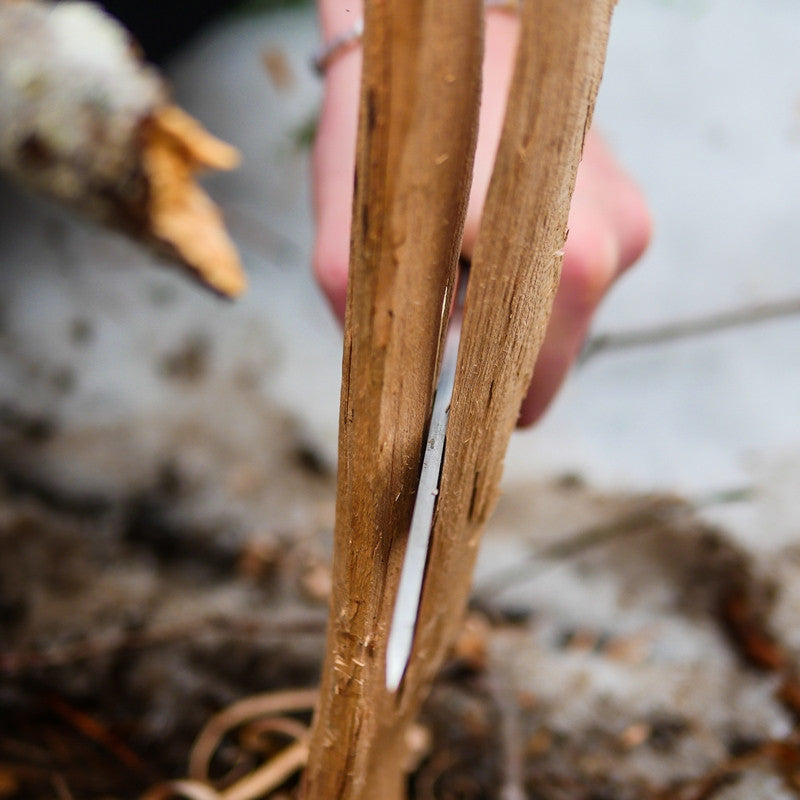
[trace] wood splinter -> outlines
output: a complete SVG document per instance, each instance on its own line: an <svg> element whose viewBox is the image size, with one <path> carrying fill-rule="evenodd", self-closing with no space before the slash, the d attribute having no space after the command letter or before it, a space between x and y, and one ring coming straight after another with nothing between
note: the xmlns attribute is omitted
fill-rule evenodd
<svg viewBox="0 0 800 800"><path fill-rule="evenodd" d="M78 2L48 3L41 0L0 0L0 171L23 186L59 202L100 223L122 231L159 254L183 266L203 284L226 297L242 293L247 282L236 250L228 235L220 212L194 178L199 170L230 170L240 163L236 149L207 133L199 123L170 102L165 83L156 70L142 60L127 31L92 3Z"/></svg>

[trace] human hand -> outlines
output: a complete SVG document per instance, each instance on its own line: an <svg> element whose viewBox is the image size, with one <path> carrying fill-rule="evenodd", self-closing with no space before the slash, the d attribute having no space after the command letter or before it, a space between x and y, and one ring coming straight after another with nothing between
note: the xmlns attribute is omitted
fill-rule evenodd
<svg viewBox="0 0 800 800"><path fill-rule="evenodd" d="M651 235L651 221L642 195L595 131L589 131L572 201L561 279L547 331L518 423L526 426L539 419L553 399L580 350L594 312L613 282L642 255ZM361 57L360 48L354 47L339 54L328 67L322 109L313 158L313 187L317 227L313 258L314 273L340 321L344 317L349 251L349 243ZM518 20L507 12L487 12L483 82L484 86L473 180L462 245L462 253L469 258L475 243L503 121L507 91L511 78ZM356 4L333 0L320 0L321 27L326 40L350 28L361 13Z"/></svg>

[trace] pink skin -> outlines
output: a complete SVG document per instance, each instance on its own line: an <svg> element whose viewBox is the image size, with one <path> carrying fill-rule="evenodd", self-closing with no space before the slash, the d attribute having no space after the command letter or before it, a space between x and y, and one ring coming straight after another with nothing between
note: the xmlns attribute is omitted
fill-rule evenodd
<svg viewBox="0 0 800 800"><path fill-rule="evenodd" d="M590 130L579 170L569 218L569 228L561 279L547 333L534 372L533 378L520 412L519 425L530 425L539 419L552 401L580 350L594 312L613 282L643 254L651 235L651 220L641 193L596 132ZM361 55L357 46L339 54L328 68L320 123L314 149L314 197L317 226L313 262L315 275L338 317L343 320L345 304ZM510 14L491 11L487 13L486 50L483 72L485 91L482 101L479 139L462 249L468 257L474 246L501 128L519 22ZM321 0L319 11L325 40L350 27L361 12L359 6L339 0Z"/></svg>

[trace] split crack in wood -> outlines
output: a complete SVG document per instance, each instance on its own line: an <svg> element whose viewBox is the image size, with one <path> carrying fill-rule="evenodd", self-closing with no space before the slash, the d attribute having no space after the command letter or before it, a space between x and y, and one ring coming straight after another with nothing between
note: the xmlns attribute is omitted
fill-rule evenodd
<svg viewBox="0 0 800 800"><path fill-rule="evenodd" d="M441 479L409 663L396 694L386 686L387 642L410 525L441 352L460 243L474 153L483 33L482 4L479 0L369 0L366 4L362 88L340 412L339 469L331 610L320 697L301 796L306 800L396 800L403 796L404 732L413 719L459 627L468 594L480 533L496 501L503 459L545 330L560 271L570 200L581 151L602 70L613 0L528 0L522 3L520 43L505 123L470 272ZM338 685L338 668L359 661L359 681ZM449 158L440 162L441 141L448 141Z"/></svg>

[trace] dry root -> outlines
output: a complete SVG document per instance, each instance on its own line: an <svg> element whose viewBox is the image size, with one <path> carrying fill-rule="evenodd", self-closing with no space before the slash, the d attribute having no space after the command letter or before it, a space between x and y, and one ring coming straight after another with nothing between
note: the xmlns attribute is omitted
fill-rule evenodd
<svg viewBox="0 0 800 800"><path fill-rule="evenodd" d="M185 798L189 800L251 800L268 797L305 765L307 759L309 730L307 725L287 715L312 710L317 701L317 690L294 690L258 695L241 701L224 710L211 719L198 737L191 753L188 779L168 782L154 787L143 796L141 800L167 800L171 798ZM235 733L240 755L237 761L245 762L255 757L263 761L258 767L244 775L236 776L231 773L216 780L211 779L211 761L225 740ZM275 740L288 738L292 743L275 752Z"/></svg>

